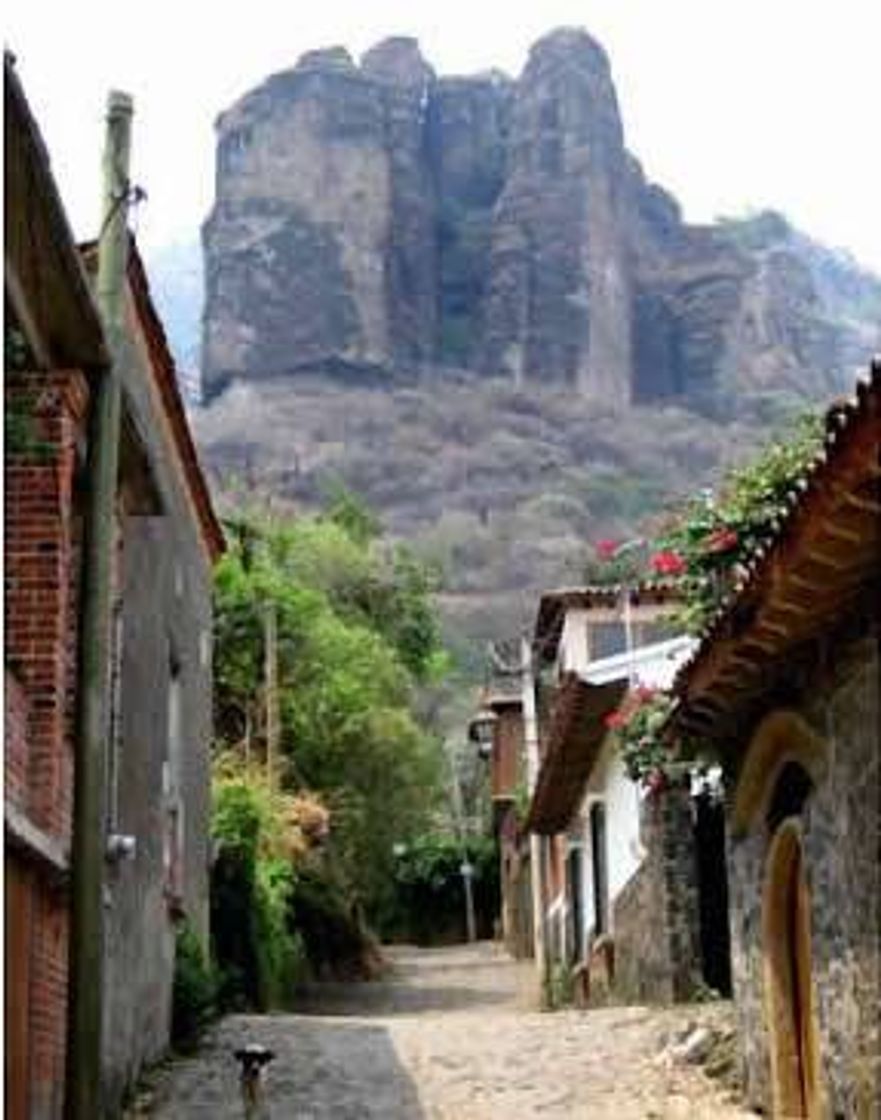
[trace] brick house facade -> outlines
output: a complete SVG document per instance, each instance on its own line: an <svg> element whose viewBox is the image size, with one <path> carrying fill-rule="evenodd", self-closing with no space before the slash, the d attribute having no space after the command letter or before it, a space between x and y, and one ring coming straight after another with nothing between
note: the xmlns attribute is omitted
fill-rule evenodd
<svg viewBox="0 0 881 1120"><path fill-rule="evenodd" d="M606 719L637 686L666 690L695 643L688 636L669 636L665 617L676 597L674 587L649 583L632 588L596 587L545 593L540 605L533 646L538 664L544 668L545 718L540 727L541 763L525 826L542 837L547 857L543 888L548 959L574 968L578 995L587 1002L690 1000L705 983L727 994L730 974L721 807L707 795L698 797L689 777L649 795L629 776L614 735L608 731Z"/></svg>
<svg viewBox="0 0 881 1120"><path fill-rule="evenodd" d="M77 372L59 372L46 377L32 373L7 378L6 403L33 400L39 451L6 457L5 581L6 585L6 730L5 775L6 865L11 892L6 904L14 937L23 943L7 946L8 959L29 948L28 980L32 992L30 1070L33 1093L31 1116L54 1115L60 1105L59 1095L64 1076L64 1036L66 1009L67 909L64 897L73 805L73 744L68 685L77 636L70 626L74 610L76 559L73 494L77 442L87 399L84 378Z"/></svg>
<svg viewBox="0 0 881 1120"><path fill-rule="evenodd" d="M5 747L6 1115L15 1120L57 1120L63 1113L67 1036L71 833L74 809L80 553L92 386L109 369L109 355L85 270L68 226L37 126L28 107L10 55L5 58L6 345L4 394L8 420L5 465ZM116 792L107 791L108 830L127 830L138 842L136 858L126 867L106 866L105 1063L106 1113L113 1116L127 1081L168 1042L175 913L162 893L162 761L166 754L168 696L142 667L157 652L148 635L175 626L184 632L177 645L190 696L179 721L185 741L179 799L188 806L189 823L181 841L181 906L207 938L207 814L210 719L210 572L223 542L193 450L170 361L134 247L129 272L130 342L145 360L125 362L115 574L116 616L127 620L128 645L115 644L113 717L126 741L125 763L115 771ZM120 1055L120 1019L146 1005L153 1020L151 1030L136 1022L125 1035L125 1055ZM130 821L111 820L110 805L137 804ZM132 970L131 952L140 953L140 963ZM164 649L162 671L171 664Z"/></svg>

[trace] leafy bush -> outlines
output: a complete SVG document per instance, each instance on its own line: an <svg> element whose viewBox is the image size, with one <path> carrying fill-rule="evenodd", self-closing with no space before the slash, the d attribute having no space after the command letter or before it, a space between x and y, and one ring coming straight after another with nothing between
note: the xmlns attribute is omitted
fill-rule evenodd
<svg viewBox="0 0 881 1120"><path fill-rule="evenodd" d="M346 893L334 879L332 868L316 866L305 868L297 878L292 897L292 912L301 941L305 960L312 975L323 978L351 980L371 978L378 969L381 957L373 937L367 930L359 907L346 901Z"/></svg>
<svg viewBox="0 0 881 1120"><path fill-rule="evenodd" d="M547 973L544 981L543 1000L544 1009L550 1011L559 1010L573 1005L575 991L575 979L573 970L570 964L558 961L553 963Z"/></svg>
<svg viewBox="0 0 881 1120"><path fill-rule="evenodd" d="M640 685L628 693L620 707L606 717L606 725L615 737L629 777L647 787L651 793L659 793L672 781L681 780L691 764L690 744L686 742L670 743L663 736L663 729L672 711L672 697L668 692Z"/></svg>
<svg viewBox="0 0 881 1120"><path fill-rule="evenodd" d="M172 1024L171 1033L173 1046L181 1050L189 1050L195 1046L203 1029L216 1013L217 978L200 940L190 925L185 921L178 926L176 935L175 958L172 997Z"/></svg>
<svg viewBox="0 0 881 1120"><path fill-rule="evenodd" d="M431 594L434 576L404 549L383 544L373 520L351 496L337 494L330 511L319 518L288 520L240 516L238 539L219 567L216 586L217 647L216 672L222 726L232 752L265 752L264 627L269 604L277 619L277 671L280 732L278 772L283 785L306 784L320 792L334 819L327 846L338 886L348 894L347 902L370 908L381 903L388 886L392 844L423 827L436 799L439 760L436 741L415 718L416 685L423 687L446 669Z"/></svg>
<svg viewBox="0 0 881 1120"><path fill-rule="evenodd" d="M301 824L303 802L315 809L315 802L272 791L265 776L255 769L238 765L227 756L215 763L212 831L220 850L212 873L212 925L216 957L221 971L221 998L225 1007L253 1006L262 1009L286 1005L302 972L303 957L301 943L290 922L290 905L296 879L297 865L310 847Z"/></svg>
<svg viewBox="0 0 881 1120"><path fill-rule="evenodd" d="M259 860L256 865L255 916L256 954L260 984L260 1000L262 1007L269 1008L289 1005L296 985L303 977L303 947L300 935L292 926L291 904L296 882L296 875L290 862L276 857Z"/></svg>

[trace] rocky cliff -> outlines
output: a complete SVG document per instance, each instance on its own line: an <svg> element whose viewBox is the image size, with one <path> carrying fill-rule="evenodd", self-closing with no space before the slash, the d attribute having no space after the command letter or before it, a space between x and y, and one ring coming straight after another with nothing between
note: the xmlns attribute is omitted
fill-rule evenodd
<svg viewBox="0 0 881 1120"><path fill-rule="evenodd" d="M497 72L458 78L437 77L411 38L386 39L356 62L341 48L309 52L293 69L273 76L223 114L218 121L216 203L203 231L206 273L202 361L206 391L214 394L231 381L331 371L362 383L411 380L428 370L464 369L485 376L505 376L518 385L549 383L619 407L668 397L711 402L743 390L785 390L814 397L838 390L878 342L881 284L829 258L776 215L700 227L684 224L676 200L645 178L637 160L627 151L608 59L600 45L582 30L561 29L538 41L516 82Z"/></svg>

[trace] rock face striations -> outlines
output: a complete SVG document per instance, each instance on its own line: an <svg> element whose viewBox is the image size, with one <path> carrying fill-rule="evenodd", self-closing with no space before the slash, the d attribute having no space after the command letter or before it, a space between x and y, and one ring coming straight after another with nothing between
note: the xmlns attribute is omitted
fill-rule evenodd
<svg viewBox="0 0 881 1120"><path fill-rule="evenodd" d="M745 390L783 389L814 396L837 389L877 342L881 286L819 250L775 215L702 227L685 225L674 198L646 180L637 161L627 152L607 55L585 31L562 28L536 43L517 82L496 71L467 78L437 77L411 38L389 38L366 53L358 66L343 48L308 52L292 70L274 75L221 116L218 122L216 203L203 231L207 279L202 354L205 389L211 395L236 378L273 378L326 370L366 383L417 376L426 370L452 368L529 383L556 384L624 408L634 401L671 397L698 400ZM838 295L847 284L860 289L843 314Z"/></svg>

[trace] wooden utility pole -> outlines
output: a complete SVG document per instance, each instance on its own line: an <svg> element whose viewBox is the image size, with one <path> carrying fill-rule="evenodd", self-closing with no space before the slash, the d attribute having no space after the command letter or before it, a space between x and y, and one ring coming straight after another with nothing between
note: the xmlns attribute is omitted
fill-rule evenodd
<svg viewBox="0 0 881 1120"><path fill-rule="evenodd" d="M270 601L266 604L264 612L265 693L266 715L266 762L268 782L271 790L277 789L277 773L280 726L278 676L277 610L275 603Z"/></svg>
<svg viewBox="0 0 881 1120"><path fill-rule="evenodd" d="M79 699L76 730L69 967L69 1025L66 1108L67 1120L99 1120L104 1114L101 1089L102 1017L105 753L109 723L109 660L112 614L121 395L119 372L124 332L124 299L128 252L129 157L133 104L128 94L113 92L108 97L103 175L103 224L99 239L96 297L111 355L112 367L101 374L91 405L88 439L88 490L85 510L79 645Z"/></svg>
<svg viewBox="0 0 881 1120"><path fill-rule="evenodd" d="M544 992L549 976L549 952L546 907L545 865L547 857L547 839L532 831L529 836L531 889L533 918L534 959L542 992ZM527 766L527 784L530 798L534 795L540 766L537 712L532 650L528 638L523 638L521 645L522 697L525 742Z"/></svg>

